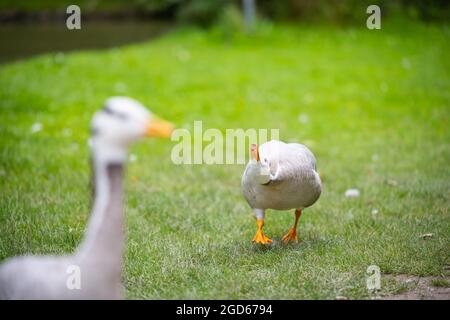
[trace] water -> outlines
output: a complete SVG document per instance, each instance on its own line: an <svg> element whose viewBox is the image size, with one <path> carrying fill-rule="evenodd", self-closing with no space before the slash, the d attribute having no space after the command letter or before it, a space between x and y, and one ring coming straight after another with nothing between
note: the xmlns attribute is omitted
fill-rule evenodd
<svg viewBox="0 0 450 320"><path fill-rule="evenodd" d="M32 22L19 24L15 23L0 24L0 63L5 63L30 57L39 54L50 52L64 52L76 50L107 48L118 46L126 44L145 41L157 37L169 29L167 24L161 23L137 21L133 22L129 21L119 21L115 22L107 21L90 21L82 24L82 30L67 30L65 22L57 23L50 23Z"/></svg>

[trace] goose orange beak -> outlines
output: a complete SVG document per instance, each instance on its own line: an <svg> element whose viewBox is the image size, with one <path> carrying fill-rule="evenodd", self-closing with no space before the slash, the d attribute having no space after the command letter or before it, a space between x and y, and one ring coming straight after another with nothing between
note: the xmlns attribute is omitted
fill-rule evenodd
<svg viewBox="0 0 450 320"><path fill-rule="evenodd" d="M260 159L259 155L258 146L257 144L252 144L251 147L251 153L252 159L255 159L253 160L259 161Z"/></svg>
<svg viewBox="0 0 450 320"><path fill-rule="evenodd" d="M174 125L171 123L165 120L157 118L153 118L152 120L147 123L147 128L145 132L145 136L154 137L170 137L174 129Z"/></svg>

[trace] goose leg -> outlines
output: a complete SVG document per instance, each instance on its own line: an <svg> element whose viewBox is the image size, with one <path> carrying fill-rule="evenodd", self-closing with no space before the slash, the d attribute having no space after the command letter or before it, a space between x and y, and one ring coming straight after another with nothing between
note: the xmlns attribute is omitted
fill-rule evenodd
<svg viewBox="0 0 450 320"><path fill-rule="evenodd" d="M262 231L264 224L264 211L256 210L255 209L256 216L256 220L258 228L256 234L252 240L252 242L263 244L268 244L272 243L272 240L264 235L263 230Z"/></svg>
<svg viewBox="0 0 450 320"><path fill-rule="evenodd" d="M291 239L292 240L296 243L298 243L297 230L298 221L302 213L301 209L297 209L295 212L295 222L293 228L291 228L287 234L283 236L282 240L284 243L288 243Z"/></svg>

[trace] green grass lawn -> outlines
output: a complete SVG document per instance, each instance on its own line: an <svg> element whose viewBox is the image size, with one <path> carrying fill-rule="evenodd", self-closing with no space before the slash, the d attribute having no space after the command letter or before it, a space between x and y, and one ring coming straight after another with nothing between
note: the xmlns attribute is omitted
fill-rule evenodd
<svg viewBox="0 0 450 320"><path fill-rule="evenodd" d="M363 27L341 28L329 26L264 26L252 37L239 36L223 37L220 32L181 29L153 42L109 50L45 55L25 61L2 66L0 72L0 259L26 253L42 254L71 252L81 241L90 212L88 129L91 117L109 95L128 95L141 101L157 114L187 128L202 119L204 128L279 128L281 140L304 142L316 154L325 189L318 202L304 212L299 225L300 244L285 246L279 243L264 249L251 243L256 227L249 207L241 194L240 183L244 165L173 165L169 157L175 143L168 140L143 141L131 149L138 159L129 163L127 179L127 227L128 237L124 281L127 297L148 299L201 298L251 299L256 298L334 298L339 295L351 298L370 298L366 285L366 270L369 265L378 265L384 275L399 274L446 276L450 262L450 166L450 133L448 129L450 110L450 28L412 23L400 24L385 22L381 31L370 31ZM277 241L293 224L293 212L268 211L265 232ZM402 289L386 276L382 280L381 294L392 294ZM344 198L347 188L359 188L361 196L355 199ZM42 123L42 131L32 134L30 129L34 123ZM307 123L299 122L299 115L308 115ZM434 236L426 240L419 236L430 232Z"/></svg>

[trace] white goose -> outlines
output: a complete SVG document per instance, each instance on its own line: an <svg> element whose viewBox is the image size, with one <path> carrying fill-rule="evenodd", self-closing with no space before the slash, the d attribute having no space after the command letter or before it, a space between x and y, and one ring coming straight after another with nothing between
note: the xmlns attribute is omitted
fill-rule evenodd
<svg viewBox="0 0 450 320"><path fill-rule="evenodd" d="M276 140L272 140L259 146L252 144L251 149L251 159L247 165L242 178L242 184L243 194L249 204L253 209L257 220L258 230L252 242L265 244L272 243L271 239L265 236L262 230L264 225L265 209L283 210L295 209L295 222L293 228L282 238L283 242L298 241L296 229L303 208L309 207L316 202L320 195L322 187L320 177L316 170L316 160L312 152L305 145L294 143L286 143Z"/></svg>
<svg viewBox="0 0 450 320"><path fill-rule="evenodd" d="M121 278L124 241L122 188L123 170L127 155L128 145L143 136L169 137L173 129L171 124L155 117L140 103L128 97L114 97L107 100L104 108L95 114L91 126L92 134L91 141L94 181L95 185L93 209L84 241L74 254L66 256L27 256L12 258L0 265L0 299L123 299ZM79 276L78 282L70 277Z"/></svg>

